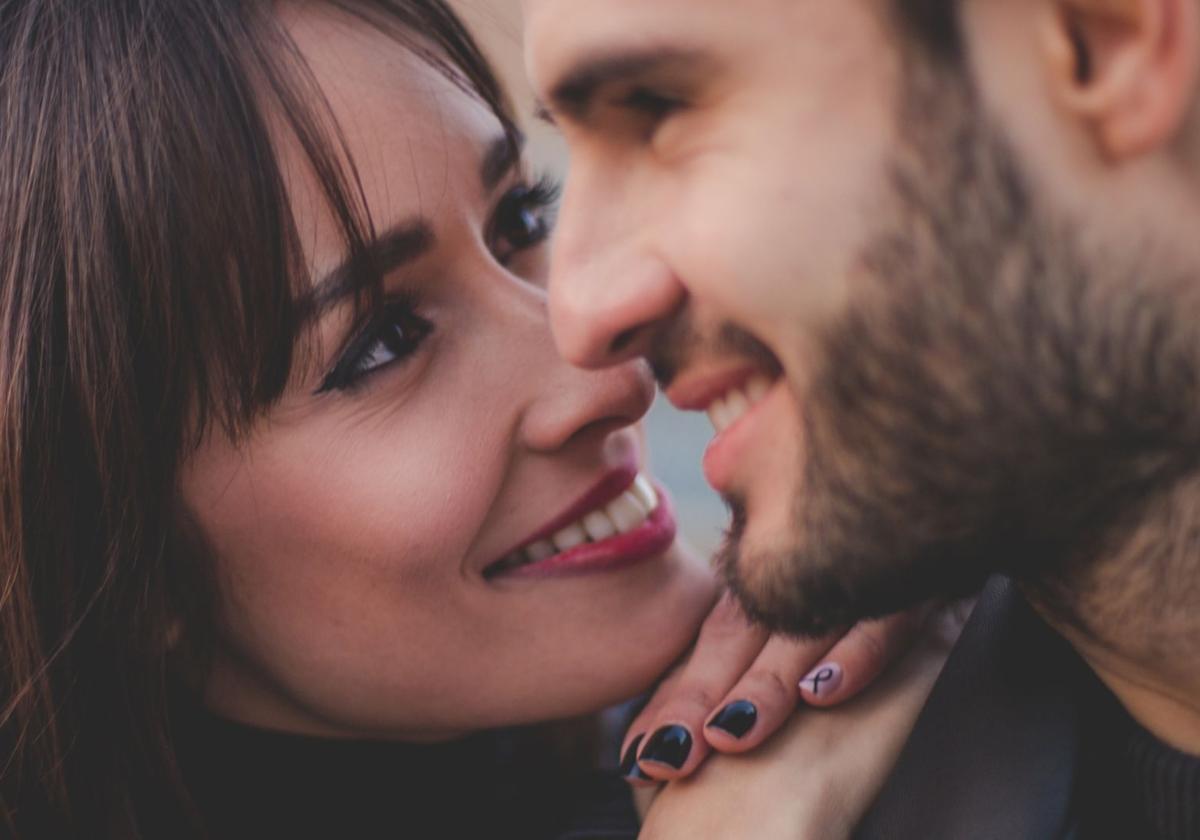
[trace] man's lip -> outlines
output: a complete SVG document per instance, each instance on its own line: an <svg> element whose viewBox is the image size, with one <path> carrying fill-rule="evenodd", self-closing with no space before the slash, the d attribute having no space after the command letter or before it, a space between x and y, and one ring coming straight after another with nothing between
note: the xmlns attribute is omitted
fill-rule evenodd
<svg viewBox="0 0 1200 840"><path fill-rule="evenodd" d="M484 569L490 569L514 553L524 549L536 542L549 539L556 533L582 519L585 515L610 503L631 487L636 479L639 471L636 462L630 462L613 469L608 472L572 505L529 536L487 564Z"/></svg>
<svg viewBox="0 0 1200 840"><path fill-rule="evenodd" d="M780 401L789 398L785 382L777 381L764 398L754 405L737 421L714 437L706 449L702 459L703 471L708 484L719 493L726 494L732 491L736 476L744 461L747 450L778 439L777 435L763 428L764 416L776 411Z"/></svg>
<svg viewBox="0 0 1200 840"><path fill-rule="evenodd" d="M677 409L684 411L706 411L712 403L732 390L744 386L752 377L765 373L760 367L742 362L735 364L691 372L681 375L664 391L668 399ZM776 375L771 373L772 379Z"/></svg>

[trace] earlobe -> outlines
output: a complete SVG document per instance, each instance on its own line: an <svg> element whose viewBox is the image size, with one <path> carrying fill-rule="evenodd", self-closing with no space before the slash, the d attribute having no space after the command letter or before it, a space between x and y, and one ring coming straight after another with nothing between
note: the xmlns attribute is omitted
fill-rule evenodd
<svg viewBox="0 0 1200 840"><path fill-rule="evenodd" d="M1179 133L1191 109L1195 94L1200 36L1196 0L1055 0L1047 4L1041 23L1041 42L1051 82L1061 106L1084 126L1105 158L1117 163L1170 144Z"/></svg>

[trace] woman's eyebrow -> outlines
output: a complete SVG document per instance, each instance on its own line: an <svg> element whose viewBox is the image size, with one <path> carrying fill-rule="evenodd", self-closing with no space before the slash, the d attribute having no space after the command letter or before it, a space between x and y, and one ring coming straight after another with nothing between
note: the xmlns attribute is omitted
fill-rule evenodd
<svg viewBox="0 0 1200 840"><path fill-rule="evenodd" d="M415 216L392 226L364 245L361 260L350 256L314 285L310 294L306 296L314 316L320 315L344 299L361 291L366 278L372 275L387 274L416 260L428 252L437 242L430 220ZM363 264L370 265L374 272L369 273L359 270Z"/></svg>
<svg viewBox="0 0 1200 840"><path fill-rule="evenodd" d="M387 274L423 256L437 243L432 222L422 217L412 217L394 225L364 244L361 264L352 255L334 268L313 286L312 292L305 296L308 307L315 318L345 299L361 291L366 275L359 268L362 263L369 264L377 274ZM491 193L520 162L526 137L519 132L500 135L488 143L480 164L480 180L486 192Z"/></svg>

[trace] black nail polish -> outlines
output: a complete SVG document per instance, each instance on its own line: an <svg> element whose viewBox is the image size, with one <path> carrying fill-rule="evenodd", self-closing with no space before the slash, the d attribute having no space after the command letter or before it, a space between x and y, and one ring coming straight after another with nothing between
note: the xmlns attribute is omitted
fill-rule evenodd
<svg viewBox="0 0 1200 840"><path fill-rule="evenodd" d="M743 737L756 725L758 713L754 704L745 700L741 700L730 703L726 706L706 724L710 728L721 730L738 739Z"/></svg>
<svg viewBox="0 0 1200 840"><path fill-rule="evenodd" d="M644 733L638 735L630 744L621 761L619 771L623 777L636 780L646 780L649 778L640 768L637 763L637 757L638 749L644 738Z"/></svg>
<svg viewBox="0 0 1200 840"><path fill-rule="evenodd" d="M654 782L655 780L649 776L635 763L632 771L624 777L626 780L633 781L645 781Z"/></svg>
<svg viewBox="0 0 1200 840"><path fill-rule="evenodd" d="M639 760L664 764L678 770L685 764L692 747L692 736L685 727L678 725L669 725L658 730L650 739Z"/></svg>

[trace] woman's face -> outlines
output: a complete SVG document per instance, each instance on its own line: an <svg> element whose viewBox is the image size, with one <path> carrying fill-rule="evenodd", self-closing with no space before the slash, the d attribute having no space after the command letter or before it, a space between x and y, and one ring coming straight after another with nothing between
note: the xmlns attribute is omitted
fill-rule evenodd
<svg viewBox="0 0 1200 840"><path fill-rule="evenodd" d="M383 309L360 331L352 303L332 293L345 252L337 227L294 145L281 141L281 157L319 298L332 298L282 400L237 443L214 435L185 463L183 497L215 554L220 592L217 651L205 698L216 711L250 723L308 733L434 739L478 728L574 715L629 696L646 687L688 644L713 595L708 566L679 547L664 508L647 518L631 482L646 464L638 423L654 397L649 373L638 363L603 372L577 371L557 358L547 325L543 210L520 165L504 166L501 126L490 111L374 29L307 7L285 11L285 22L310 63L343 129L389 264ZM553 530L564 547L581 536L567 524L606 507L627 535L595 542L534 566L509 570L513 550ZM553 540L539 543L517 559L541 558ZM590 529L603 538L604 519L591 516Z"/></svg>

